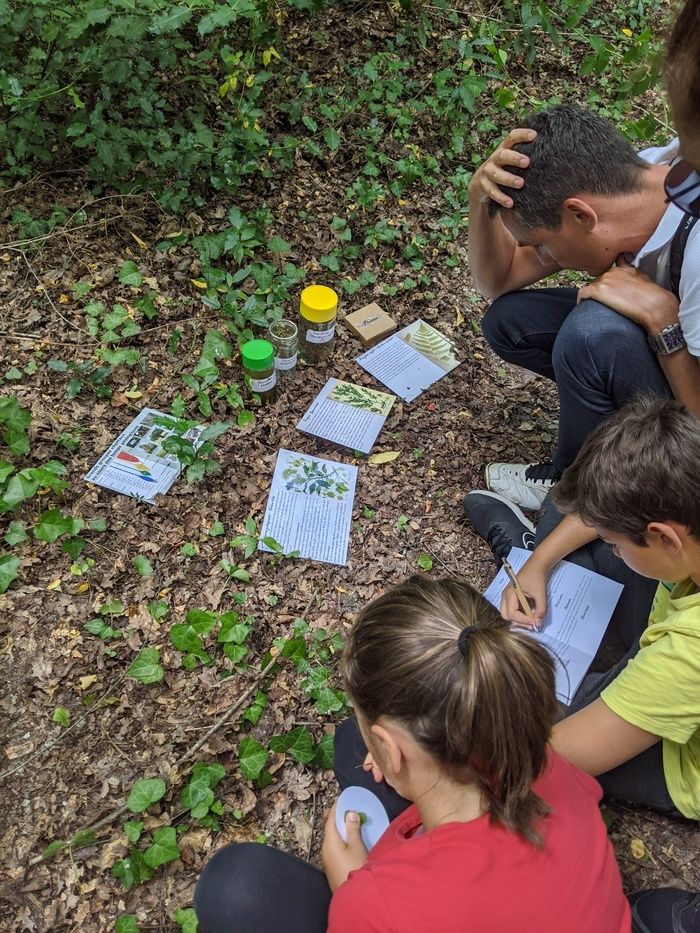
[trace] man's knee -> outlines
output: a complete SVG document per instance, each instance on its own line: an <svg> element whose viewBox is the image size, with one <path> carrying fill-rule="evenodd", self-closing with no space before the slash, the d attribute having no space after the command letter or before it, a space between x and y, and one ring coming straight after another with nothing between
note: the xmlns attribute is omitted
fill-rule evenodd
<svg viewBox="0 0 700 933"><path fill-rule="evenodd" d="M598 301L588 299L583 301L564 321L555 340L552 356L555 371L559 365L570 363L572 359L581 360L581 354L601 361L621 351L626 355L638 349L649 352L644 331L638 324Z"/></svg>
<svg viewBox="0 0 700 933"><path fill-rule="evenodd" d="M489 307L482 318L481 325L482 334L491 347L499 356L503 356L515 345L522 326L522 300L519 292L510 292L494 300Z"/></svg>

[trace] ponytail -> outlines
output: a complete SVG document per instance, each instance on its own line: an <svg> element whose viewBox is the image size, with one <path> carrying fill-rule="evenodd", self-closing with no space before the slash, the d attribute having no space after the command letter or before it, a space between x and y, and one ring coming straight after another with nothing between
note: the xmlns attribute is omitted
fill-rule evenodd
<svg viewBox="0 0 700 933"><path fill-rule="evenodd" d="M492 819L538 846L543 842L536 826L549 810L531 787L546 765L548 741L556 713L553 661L547 651L527 634L514 632L482 595L466 582L445 579L434 581L415 576L370 602L360 613L350 635L344 658L345 686L362 716L371 724L383 715L400 721L452 779L465 783L476 782L481 788Z"/></svg>

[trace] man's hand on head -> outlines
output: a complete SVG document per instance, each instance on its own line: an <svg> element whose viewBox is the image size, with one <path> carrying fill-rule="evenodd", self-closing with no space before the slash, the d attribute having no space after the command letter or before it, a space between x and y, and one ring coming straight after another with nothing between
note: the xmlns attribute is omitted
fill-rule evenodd
<svg viewBox="0 0 700 933"><path fill-rule="evenodd" d="M479 203L485 203L492 199L505 208L510 208L514 205L512 199L502 192L498 185L517 189L523 187L524 181L521 177L508 171L508 167L527 168L530 160L527 156L512 149L515 144L532 142L537 135L535 130L524 128L513 129L500 145L476 171L469 185L469 196Z"/></svg>
<svg viewBox="0 0 700 933"><path fill-rule="evenodd" d="M658 334L665 326L678 322L679 301L672 293L653 282L646 274L629 264L624 256L620 256L613 267L591 282L579 289L577 303L587 299L594 299L609 307L640 325L650 334Z"/></svg>

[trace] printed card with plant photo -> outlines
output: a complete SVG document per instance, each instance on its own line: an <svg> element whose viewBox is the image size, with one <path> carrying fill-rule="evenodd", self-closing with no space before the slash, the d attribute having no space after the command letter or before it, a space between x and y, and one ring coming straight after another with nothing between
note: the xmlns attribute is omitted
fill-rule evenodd
<svg viewBox="0 0 700 933"><path fill-rule="evenodd" d="M330 378L297 425L298 430L364 453L369 453L395 401L395 396L359 385Z"/></svg>

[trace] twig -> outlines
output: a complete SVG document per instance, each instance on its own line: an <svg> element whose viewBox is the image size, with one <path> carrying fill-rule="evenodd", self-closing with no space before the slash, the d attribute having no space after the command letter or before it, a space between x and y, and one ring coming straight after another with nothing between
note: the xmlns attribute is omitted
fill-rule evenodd
<svg viewBox="0 0 700 933"><path fill-rule="evenodd" d="M309 837L309 841L306 854L306 860L310 861L311 852L313 845L313 840L316 815L316 794L314 791L313 795L312 806L312 810L310 822L311 830Z"/></svg>
<svg viewBox="0 0 700 933"><path fill-rule="evenodd" d="M51 307L61 320L70 327L79 332L93 342L96 342L94 338L88 337L87 332L62 315L49 294L48 290L35 271L24 251L13 246L5 246L4 248L20 254L24 260L28 270L38 284L44 296L49 303Z"/></svg>

